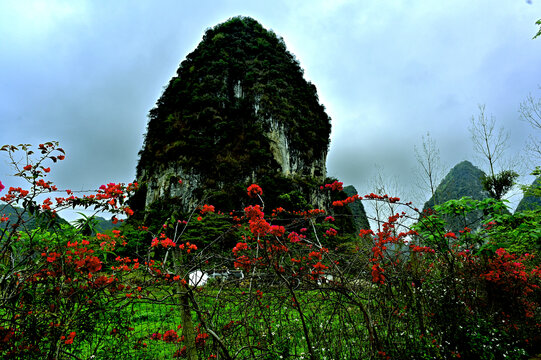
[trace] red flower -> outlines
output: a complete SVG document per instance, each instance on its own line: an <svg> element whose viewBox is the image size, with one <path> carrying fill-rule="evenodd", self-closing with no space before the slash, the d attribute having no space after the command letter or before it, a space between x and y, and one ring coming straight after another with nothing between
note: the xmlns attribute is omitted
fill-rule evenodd
<svg viewBox="0 0 541 360"><path fill-rule="evenodd" d="M2 191L5 187L0 180L0 191Z"/></svg>
<svg viewBox="0 0 541 360"><path fill-rule="evenodd" d="M333 228L329 228L326 232L326 236L333 237L331 236L335 236L337 235L337 231Z"/></svg>
<svg viewBox="0 0 541 360"><path fill-rule="evenodd" d="M252 184L247 188L247 192L248 196L252 197L252 198L256 196L257 195L262 195L263 193L263 192L260 186L256 184Z"/></svg>
<svg viewBox="0 0 541 360"><path fill-rule="evenodd" d="M175 330L169 330L163 334L163 341L167 342L168 343L173 343L177 341L178 339L178 335Z"/></svg>
<svg viewBox="0 0 541 360"><path fill-rule="evenodd" d="M285 232L285 228L282 226L275 225L271 225L270 230L270 232L271 234L276 236L279 237L283 236Z"/></svg>
<svg viewBox="0 0 541 360"><path fill-rule="evenodd" d="M299 236L296 232L292 232L288 235L288 239L293 243L300 242L301 240Z"/></svg>
<svg viewBox="0 0 541 360"><path fill-rule="evenodd" d="M251 220L250 220L249 224L250 230L254 236L264 236L271 230L271 226L270 225L267 221L262 218L259 219Z"/></svg>
<svg viewBox="0 0 541 360"><path fill-rule="evenodd" d="M91 273L99 271L102 267L102 264L98 257L92 256L90 256L86 258L86 265L88 269L89 272Z"/></svg>
<svg viewBox="0 0 541 360"><path fill-rule="evenodd" d="M26 165L23 169L27 171L31 170L32 168L32 166L30 165Z"/></svg>
<svg viewBox="0 0 541 360"><path fill-rule="evenodd" d="M385 279L385 276L383 275L384 269L383 269L378 265L380 264L374 264L372 267L372 275L373 279L372 279L374 283L378 283L383 284Z"/></svg>
<svg viewBox="0 0 541 360"><path fill-rule="evenodd" d="M200 211L200 212L202 215L206 213L214 213L215 211L215 207L212 205L204 204Z"/></svg>
<svg viewBox="0 0 541 360"><path fill-rule="evenodd" d="M358 236L363 237L370 234L370 235L374 235L374 232L371 230L370 229L366 230L367 229L361 229Z"/></svg>
<svg viewBox="0 0 541 360"><path fill-rule="evenodd" d="M67 341L66 339L65 344L72 344L73 342L74 337L76 336L76 332L71 332L68 336Z"/></svg>
<svg viewBox="0 0 541 360"><path fill-rule="evenodd" d="M264 217L264 213L262 211L260 206L258 205L254 205L256 206L249 206L244 209L245 213L245 216L250 220L261 219Z"/></svg>
<svg viewBox="0 0 541 360"><path fill-rule="evenodd" d="M239 251L246 250L248 249L247 243L243 243L239 242L232 250L236 257Z"/></svg>
<svg viewBox="0 0 541 360"><path fill-rule="evenodd" d="M51 172L50 171L50 167L46 168L43 168L43 171L47 173Z"/></svg>
<svg viewBox="0 0 541 360"><path fill-rule="evenodd" d="M343 189L343 183L338 181L335 181L331 184L325 184L324 188L331 189L329 190L336 191L342 191ZM320 189L323 189L323 187L320 187Z"/></svg>
<svg viewBox="0 0 541 360"><path fill-rule="evenodd" d="M318 272L322 272L324 270L328 268L327 266L322 264L321 262L318 262L314 265L313 266Z"/></svg>

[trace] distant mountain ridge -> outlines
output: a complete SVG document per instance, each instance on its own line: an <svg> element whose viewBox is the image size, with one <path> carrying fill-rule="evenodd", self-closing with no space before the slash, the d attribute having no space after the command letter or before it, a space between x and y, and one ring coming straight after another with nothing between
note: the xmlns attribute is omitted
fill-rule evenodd
<svg viewBox="0 0 541 360"><path fill-rule="evenodd" d="M16 207L6 204L0 204L0 215L7 217L10 224L16 223L20 215L22 218L22 226L28 230L33 230L39 227L47 226L47 225L52 219L49 217L45 217L43 212L37 216L33 216L27 211L23 212L23 208ZM104 232L119 227L122 223L113 224L112 220L108 220L99 216L93 216L96 221L95 231ZM54 222L60 225L72 225L67 220L56 214Z"/></svg>
<svg viewBox="0 0 541 360"><path fill-rule="evenodd" d="M431 197L424 205L423 212L427 211L436 205L444 203L450 200L457 200L465 197L469 197L475 200L483 200L489 197L482 184L481 179L485 173L468 161L462 161L452 168L437 187L435 192L435 196ZM464 216L448 217L446 220L449 226L450 231L457 232L467 226L471 228L480 225L479 219L483 217L482 211L475 211Z"/></svg>
<svg viewBox="0 0 541 360"><path fill-rule="evenodd" d="M55 215L55 218L51 218L51 216L45 213L41 213L37 216L32 215L27 211L25 211L21 208L12 206L8 204L0 204L0 215L8 218L11 225L16 224L20 216L22 219L20 226L28 230L32 230L38 227L48 226L53 223L61 225L62 224L68 224L68 222L64 219L58 215Z"/></svg>
<svg viewBox="0 0 541 360"><path fill-rule="evenodd" d="M482 185L481 178L485 173L470 162L466 160L459 163L452 168L438 186L435 192L435 196L429 199L425 204L423 209L432 208L435 204L435 197L439 205L449 200L459 199L465 196L471 197L472 199L481 200L488 198L488 194L484 189Z"/></svg>
<svg viewBox="0 0 541 360"><path fill-rule="evenodd" d="M370 229L370 225L362 201L356 201L347 205L350 209L352 213L353 217L353 221L357 232L361 229ZM350 197L358 194L356 188L352 185L348 185L343 188L343 190L349 198Z"/></svg>
<svg viewBox="0 0 541 360"><path fill-rule="evenodd" d="M537 209L541 207L541 197L535 194L531 193L526 193L519 203L515 211L516 212L531 210ZM530 186L538 189L541 187L541 177L537 177Z"/></svg>

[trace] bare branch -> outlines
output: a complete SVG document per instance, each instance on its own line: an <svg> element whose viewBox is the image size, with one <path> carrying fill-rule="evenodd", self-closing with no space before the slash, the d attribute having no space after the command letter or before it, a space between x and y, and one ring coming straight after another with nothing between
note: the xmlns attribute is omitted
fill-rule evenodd
<svg viewBox="0 0 541 360"><path fill-rule="evenodd" d="M495 125L495 121L493 117L488 118L485 114L485 105L479 105L479 114L477 118L472 117L470 131L475 152L487 161L489 166L491 176L495 176L495 167L497 163L502 157L507 147L509 136L510 135L501 128L496 132Z"/></svg>
<svg viewBox="0 0 541 360"><path fill-rule="evenodd" d="M531 125L533 129L537 134L530 134L528 140L526 144L526 148L527 152L531 154L537 160L541 159L541 141L539 138L539 130L541 130L541 98L535 98L530 94L520 105L519 111L521 120L525 121Z"/></svg>
<svg viewBox="0 0 541 360"><path fill-rule="evenodd" d="M422 148L420 149L414 146L415 156L417 161L421 168L421 173L419 177L422 187L429 189L435 204L437 204L435 192L438 184L441 180L445 171L441 164L440 153L435 141L430 137L430 133L427 132L426 137L422 135Z"/></svg>

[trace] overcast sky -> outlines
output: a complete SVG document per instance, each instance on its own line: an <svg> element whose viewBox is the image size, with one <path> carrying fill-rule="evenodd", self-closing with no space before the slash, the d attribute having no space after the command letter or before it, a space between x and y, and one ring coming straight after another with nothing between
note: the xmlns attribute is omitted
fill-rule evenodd
<svg viewBox="0 0 541 360"><path fill-rule="evenodd" d="M415 193L415 168L414 145L421 145L421 136L427 132L438 142L443 163L449 168L466 159L484 169L484 164L474 158L468 128L471 117L478 115L478 105L484 104L488 115L510 132L508 155L516 159L531 128L519 119L518 105L530 94L541 98L541 39L531 40L538 29L534 22L541 17L541 1L510 0L396 1L314 1L109 1L1 0L0 7L0 144L39 143L50 140L58 140L67 152L66 161L54 166L50 177L62 189L94 189L107 182L132 182L148 119L147 115L181 62L199 44L206 29L237 15L251 16L283 37L288 48L300 62L307 78L317 87L320 100L332 119L332 139L327 162L328 174L356 187L361 194L373 191L373 181L378 169L402 195ZM5 155L0 154L0 180L8 187L16 184ZM421 206L429 197L424 193L413 200Z"/></svg>

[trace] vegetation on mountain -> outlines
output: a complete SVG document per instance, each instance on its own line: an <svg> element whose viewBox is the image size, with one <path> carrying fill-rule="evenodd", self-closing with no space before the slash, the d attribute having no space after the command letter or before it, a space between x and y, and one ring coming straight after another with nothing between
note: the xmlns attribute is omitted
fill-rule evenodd
<svg viewBox="0 0 541 360"><path fill-rule="evenodd" d="M370 229L370 225L368 221L366 213L362 202L357 201L346 205L351 211L353 218L354 225L357 232L362 229ZM347 197L351 197L358 194L356 189L353 185L345 186L343 190Z"/></svg>
<svg viewBox="0 0 541 360"><path fill-rule="evenodd" d="M319 102L315 86L304 79L302 69L293 55L287 51L283 40L264 28L256 21L247 17L235 17L224 23L207 30L201 43L182 63L149 116L148 130L137 170L137 178L141 177L144 169L149 170L159 164L174 162L193 168L205 176L207 183L232 179L238 180L266 168L275 171L278 167L270 151L270 139L264 135L275 123L285 128L291 156L302 158L307 164L325 157L329 145L330 119Z"/></svg>
<svg viewBox="0 0 541 360"><path fill-rule="evenodd" d="M538 176L532 183L532 184L524 189L524 195L516 208L516 212L520 212L528 210L535 210L541 208L541 177Z"/></svg>
<svg viewBox="0 0 541 360"><path fill-rule="evenodd" d="M319 102L315 86L304 79L302 70L297 60L286 48L283 40L251 18L235 17L206 31L202 41L182 62L155 107L150 112L147 132L137 168L137 177L140 187L130 204L140 219L151 225L152 219L162 219L166 215L172 218L184 219L199 206L210 202L219 210L225 212L241 209L246 202L245 188L255 181L265 189L265 204L268 209L283 208L291 212L320 207L329 209L332 199L325 193L318 194L315 190L326 180L325 164L331 126L330 119ZM349 217L342 227L354 228Z"/></svg>
<svg viewBox="0 0 541 360"><path fill-rule="evenodd" d="M489 196L482 186L481 179L484 174L484 172L476 167L469 161L462 161L453 167L444 178L438 186L435 191L437 195L438 202L442 203L451 200L455 200L467 196L477 200L483 200ZM424 204L424 209L430 208L435 205L432 197Z"/></svg>

